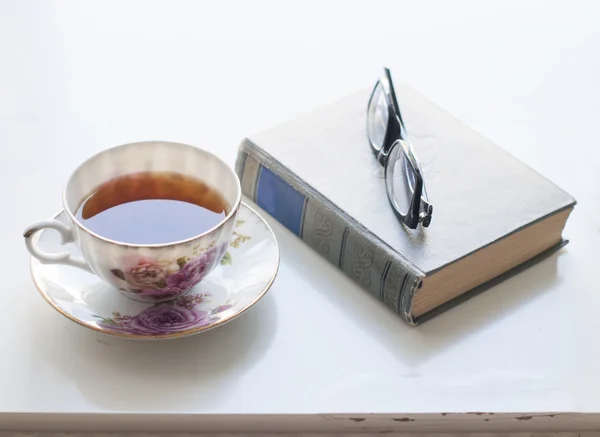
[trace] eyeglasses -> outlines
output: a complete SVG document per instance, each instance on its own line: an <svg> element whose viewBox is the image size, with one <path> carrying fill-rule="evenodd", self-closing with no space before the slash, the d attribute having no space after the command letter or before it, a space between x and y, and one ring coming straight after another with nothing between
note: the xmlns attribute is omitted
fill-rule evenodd
<svg viewBox="0 0 600 437"><path fill-rule="evenodd" d="M416 229L420 222L425 228L429 226L433 210L433 206L429 202L421 168L411 145L398 105L389 69L385 68L383 76L376 83L368 103L367 114L367 132L370 145L375 157L385 170L385 185L389 201L396 216L409 228Z"/></svg>

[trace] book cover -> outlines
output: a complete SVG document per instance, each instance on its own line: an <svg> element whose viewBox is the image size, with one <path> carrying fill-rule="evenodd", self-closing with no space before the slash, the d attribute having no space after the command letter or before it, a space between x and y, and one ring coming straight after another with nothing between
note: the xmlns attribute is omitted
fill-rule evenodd
<svg viewBox="0 0 600 437"><path fill-rule="evenodd" d="M434 206L434 215L430 227L410 230L399 222L389 205L385 189L383 170L371 152L366 134L366 110L371 88L363 89L329 105L244 139L240 145L235 168L241 180L243 193L331 263L400 315L411 325L416 325L536 262L566 244L561 232L575 201L569 194L408 87L398 83L396 91L410 137L422 167L430 201ZM536 254L526 249L532 240L540 241ZM500 273L490 274L492 265Z"/></svg>

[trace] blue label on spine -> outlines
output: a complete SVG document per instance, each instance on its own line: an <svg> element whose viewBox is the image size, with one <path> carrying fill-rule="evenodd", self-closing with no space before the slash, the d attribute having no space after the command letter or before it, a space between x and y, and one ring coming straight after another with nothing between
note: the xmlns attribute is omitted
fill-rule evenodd
<svg viewBox="0 0 600 437"><path fill-rule="evenodd" d="M296 235L301 236L304 205L305 203L305 197L297 191L290 185L275 174L266 167L261 166L257 183L255 203L258 205Z"/></svg>

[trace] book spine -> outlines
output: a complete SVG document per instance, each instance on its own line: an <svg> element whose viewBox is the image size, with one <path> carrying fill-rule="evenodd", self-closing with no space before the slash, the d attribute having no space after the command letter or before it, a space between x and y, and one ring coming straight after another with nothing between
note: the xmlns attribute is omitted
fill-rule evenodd
<svg viewBox="0 0 600 437"><path fill-rule="evenodd" d="M332 264L343 271L346 275L397 313L410 325L417 325L411 314L413 295L422 283L423 274L410 265L387 245L358 222L335 205L249 139L244 139L239 148L235 166L236 172L240 178L243 194Z"/></svg>

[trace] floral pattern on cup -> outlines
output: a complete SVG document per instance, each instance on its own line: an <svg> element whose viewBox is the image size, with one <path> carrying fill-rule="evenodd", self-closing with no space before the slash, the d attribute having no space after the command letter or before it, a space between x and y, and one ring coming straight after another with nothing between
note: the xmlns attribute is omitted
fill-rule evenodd
<svg viewBox="0 0 600 437"><path fill-rule="evenodd" d="M229 302L215 307L211 310L201 310L197 308L198 305L209 302L207 298L212 294L208 293L182 296L170 302L156 304L145 309L136 315L123 315L118 312L113 312L113 317L107 318L95 316L101 320L97 324L104 329L119 333L134 335L167 335L181 332L210 325L220 320L219 314L233 307Z"/></svg>
<svg viewBox="0 0 600 437"><path fill-rule="evenodd" d="M125 294L134 299L149 302L159 302L174 299L186 293L208 275L216 265L216 260L220 259L221 265L232 265L233 259L229 247L236 248L252 237L234 232L231 242L222 243L218 245L214 242L204 248L197 246L193 247L191 257L183 256L174 260L158 260L150 258L140 258L134 261L129 267L120 269L112 269L111 273L125 283L121 289ZM236 226L243 224L243 220L237 220Z"/></svg>

